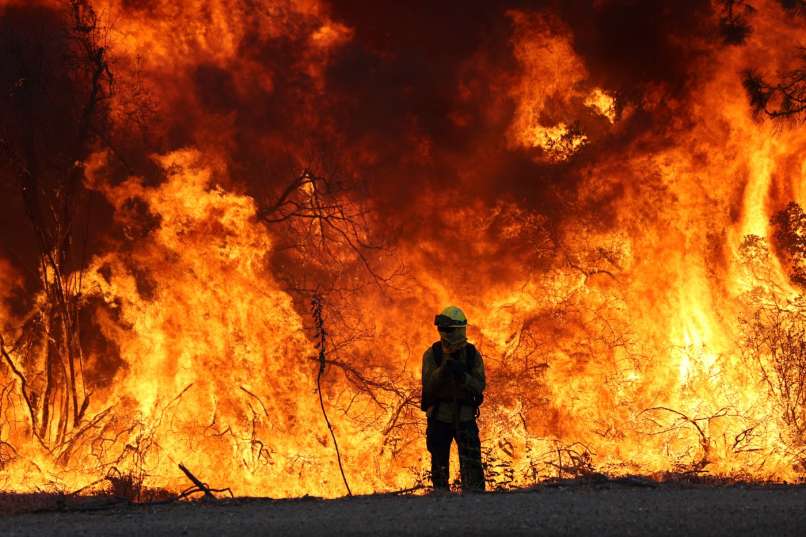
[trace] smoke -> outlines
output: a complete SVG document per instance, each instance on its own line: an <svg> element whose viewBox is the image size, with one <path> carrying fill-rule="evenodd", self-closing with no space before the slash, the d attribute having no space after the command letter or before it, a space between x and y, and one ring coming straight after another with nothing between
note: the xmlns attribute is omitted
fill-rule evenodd
<svg viewBox="0 0 806 537"><path fill-rule="evenodd" d="M582 205L575 199L586 170L671 145L689 125L689 101L700 91L716 52L724 46L715 35L717 18L710 2L486 2L471 7L459 2L369 6L362 2L303 3L283 2L251 7L235 0L208 4L110 1L97 4L110 18L109 36L119 90L117 114L113 115L121 159L120 175L148 175L159 181L159 169L148 156L193 146L226 163L226 181L264 201L304 166L317 166L368 182L367 199L404 238L423 238L406 222L430 216L432 204L454 210L474 200L503 199L548 216L550 225L596 214L602 225L613 224L608 215L628 178L616 178L601 198ZM528 148L512 146L511 124L520 104L513 85L546 86L547 79L524 80L530 72L516 51L531 39L535 48L548 38L564 40L584 72L573 84L545 97L543 109L527 110L531 114L549 114L551 123L577 124L588 144L570 159L547 163ZM611 125L571 96L582 89L599 88L615 98L618 125ZM4 20L19 16L52 21L53 17L44 6L15 7L4 10ZM524 28L540 19L548 32L538 35ZM125 110L149 110L141 126Z"/></svg>
<svg viewBox="0 0 806 537"><path fill-rule="evenodd" d="M259 198L267 195L302 166L321 159L349 176L368 181L370 202L392 223L404 227L423 204L459 208L469 200L503 198L548 215L551 221L579 217L572 204L583 170L603 160L624 158L638 140L658 146L676 136L668 121L672 116L685 121L688 95L697 89L704 63L720 44L713 36L714 23L708 2L571 2L550 3L488 2L472 7L459 3L368 6L364 3L338 2L296 12L292 4L249 10L236 3L214 3L209 11L196 6L170 7L153 3L149 8L120 6L122 18L149 30L136 50L145 63L143 75L159 105L155 152L161 153L192 145L226 160L231 180ZM631 106L635 110L614 129L576 102L565 103L567 123L578 122L590 141L586 149L567 162L545 164L526 148L511 147L509 129L519 104L509 88L514 84L546 85L546 80L522 80L528 70L516 56L517 40L546 38L518 28L516 13L545 20L568 45L586 72L576 85L600 88L615 97L620 111ZM186 21L190 17L224 37L218 41L199 35ZM562 105L563 95L549 95L546 110ZM618 195L612 192L600 202L602 215ZM328 41L315 41L327 28L334 34ZM579 88L564 87L558 91L572 94Z"/></svg>
<svg viewBox="0 0 806 537"><path fill-rule="evenodd" d="M105 168L107 180L114 184L136 175L152 186L167 180L153 156L193 147L215 171L212 181L269 206L304 168L350 185L349 197L371 213L370 232L378 242L399 252L423 251L415 262L432 272L447 264L472 265L481 282L516 280L564 261L563 246L581 229L601 232L625 226L625 206L653 221L675 200L655 156L678 149L702 117L699 102L714 74L716 57L727 49L717 35L718 18L709 2L507 2L371 5L361 2L275 2L256 6L235 0L202 3L105 1L95 3L104 18L116 91L100 121L98 145L113 148ZM148 234L150 214L138 212L136 202L119 215L96 190L89 190L77 229L92 231L75 240L83 264L98 254L132 247L132 239ZM65 11L55 4L12 4L3 8L2 21L9 29L3 51L12 60L17 49L33 51L38 41L57 47L46 35L64 35L70 23ZM34 103L43 152L69 138L69 120L53 129L49 118L71 118L61 111L78 105L50 97L73 93L63 65L51 54L48 58L47 85L54 88ZM1 253L28 279L27 289L37 286L35 241L23 225L20 233L4 234ZM11 170L4 171L4 219L8 226L26 219ZM272 264L275 270L295 273L295 260L278 251ZM12 87L20 73L8 68L3 73L3 86ZM596 94L608 99L606 111L589 104ZM9 113L20 103L3 101Z"/></svg>

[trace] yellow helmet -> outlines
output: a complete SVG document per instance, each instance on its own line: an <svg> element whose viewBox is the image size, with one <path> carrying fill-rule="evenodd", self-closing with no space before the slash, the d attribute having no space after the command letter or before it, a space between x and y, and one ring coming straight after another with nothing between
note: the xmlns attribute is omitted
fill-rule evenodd
<svg viewBox="0 0 806 537"><path fill-rule="evenodd" d="M467 319L463 311L459 308L455 306L447 306L440 314L435 317L435 321L434 323L438 328L440 330L444 328L455 328L467 326Z"/></svg>

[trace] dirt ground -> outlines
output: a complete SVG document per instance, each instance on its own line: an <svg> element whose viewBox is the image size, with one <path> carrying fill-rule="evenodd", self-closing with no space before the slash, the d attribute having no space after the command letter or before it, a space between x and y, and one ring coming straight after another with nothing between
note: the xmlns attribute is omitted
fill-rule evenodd
<svg viewBox="0 0 806 537"><path fill-rule="evenodd" d="M135 535L254 536L425 535L456 536L485 535L539 535L622 536L632 535L675 536L699 535L718 536L806 536L806 486L755 487L751 486L707 487L655 486L646 487L608 485L603 487L555 486L520 492L467 495L403 497L399 496L373 496L328 500L237 500L213 504L183 502L160 506L121 506L85 512L63 511L6 515L0 518L0 534L7 536L130 536Z"/></svg>

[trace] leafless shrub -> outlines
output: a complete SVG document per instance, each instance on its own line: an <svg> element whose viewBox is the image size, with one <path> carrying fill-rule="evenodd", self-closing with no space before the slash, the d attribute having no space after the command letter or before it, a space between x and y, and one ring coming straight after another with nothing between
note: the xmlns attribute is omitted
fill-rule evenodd
<svg viewBox="0 0 806 537"><path fill-rule="evenodd" d="M744 336L743 345L743 353L746 360L756 370L780 409L782 420L791 433L791 441L794 446L806 446L806 302L802 298L784 304L770 303L760 305L749 317L741 319Z"/></svg>
<svg viewBox="0 0 806 537"><path fill-rule="evenodd" d="M115 467L112 467L107 474L106 479L110 486L110 492L114 497L126 500L133 503L140 500L143 489L143 485L145 476L143 472L122 472Z"/></svg>
<svg viewBox="0 0 806 537"><path fill-rule="evenodd" d="M584 477L589 476L595 472L592 464L593 456L593 452L586 446L580 442L576 442L566 445L559 442L555 442L555 446L553 451L546 452L545 457L545 465L555 468L557 479ZM551 459L556 455L556 461Z"/></svg>
<svg viewBox="0 0 806 537"><path fill-rule="evenodd" d="M85 358L80 335L83 275L86 248L76 243L80 228L76 223L82 203L83 162L96 144L113 86L105 48L106 31L88 0L72 0L52 19L42 23L50 26L50 33L32 46L29 37L4 29L0 49L3 59L3 81L13 80L12 87L3 88L3 111L0 115L0 170L3 178L15 181L36 240L41 298L18 329L14 341L7 346L2 342L4 360L19 382L18 388L26 404L32 433L44 446L61 446L82 424L91 399L84 373ZM15 12L25 24L32 24L19 12Z"/></svg>
<svg viewBox="0 0 806 537"><path fill-rule="evenodd" d="M806 470L806 360L806 296L792 293L791 289L778 282L772 256L767 241L759 237L749 236L743 241L740 251L741 262L753 287L744 295L745 311L739 318L741 333L740 347L743 359L755 377L766 387L778 413L778 418L787 432L785 443L790 455ZM800 229L802 211L791 204L781 212L772 220L777 229L775 239L779 247L799 255L803 254L803 245L796 233L790 238L792 228Z"/></svg>
<svg viewBox="0 0 806 537"><path fill-rule="evenodd" d="M713 443L709 431L709 425L714 420L728 415L728 409L723 408L708 416L690 416L682 412L668 407L659 406L646 409L640 413L653 427L647 434L654 435L662 435L689 428L693 429L697 433L699 444L699 452L693 453L690 461L679 461L675 467L675 472L696 474L705 472L707 467L711 462L711 456L713 448ZM665 421L656 415L664 413L670 414L674 419L670 422Z"/></svg>
<svg viewBox="0 0 806 537"><path fill-rule="evenodd" d="M411 466L407 469L412 476L413 483L409 490L425 490L431 488L432 479L430 470L425 468L415 466Z"/></svg>

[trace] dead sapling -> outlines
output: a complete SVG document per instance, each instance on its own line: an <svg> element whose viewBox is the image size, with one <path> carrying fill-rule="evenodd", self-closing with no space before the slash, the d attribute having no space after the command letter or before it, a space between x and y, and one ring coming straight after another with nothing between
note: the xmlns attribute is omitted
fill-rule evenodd
<svg viewBox="0 0 806 537"><path fill-rule="evenodd" d="M339 468L348 496L353 496L345 474L337 441L333 428L329 419L325 408L321 386L321 380L324 374L327 362L326 355L327 332L324 325L323 310L323 299L318 293L314 293L311 302L311 308L317 340L316 347L318 350L319 367L317 375L317 390L322 413L334 444Z"/></svg>

